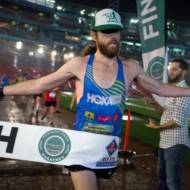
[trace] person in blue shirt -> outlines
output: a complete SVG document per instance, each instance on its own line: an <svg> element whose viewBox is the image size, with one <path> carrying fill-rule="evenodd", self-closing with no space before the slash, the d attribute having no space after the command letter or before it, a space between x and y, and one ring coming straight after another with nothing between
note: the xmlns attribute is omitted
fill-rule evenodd
<svg viewBox="0 0 190 190"><path fill-rule="evenodd" d="M1 86L3 87L9 85L10 81L9 83L9 76L7 74L3 74L1 78Z"/></svg>

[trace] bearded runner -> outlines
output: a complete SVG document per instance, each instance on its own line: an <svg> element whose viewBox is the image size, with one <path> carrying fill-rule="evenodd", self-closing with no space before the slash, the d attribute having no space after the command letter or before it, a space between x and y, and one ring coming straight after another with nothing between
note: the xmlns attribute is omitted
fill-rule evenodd
<svg viewBox="0 0 190 190"><path fill-rule="evenodd" d="M89 168L111 168L116 167L117 163L117 159L119 144L119 137L113 136L103 135L84 132L77 131L66 129L46 127L25 124L6 122L0 122L0 157L15 159L38 162L69 166L72 165L79 164Z"/></svg>

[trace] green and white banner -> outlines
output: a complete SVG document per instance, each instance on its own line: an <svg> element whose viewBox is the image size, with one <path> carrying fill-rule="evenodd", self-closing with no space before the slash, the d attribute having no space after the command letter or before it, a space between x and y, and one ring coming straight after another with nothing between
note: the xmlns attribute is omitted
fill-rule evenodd
<svg viewBox="0 0 190 190"><path fill-rule="evenodd" d="M142 56L144 69L148 74L148 75L157 80L162 81L164 69L165 57L166 50L165 49L165 0L136 0L138 13L139 23L140 36L142 47Z"/></svg>
<svg viewBox="0 0 190 190"><path fill-rule="evenodd" d="M119 146L119 138L114 136L102 135L65 129L38 126L25 124L5 122L0 122L0 157L7 158L46 163L69 166L70 165L82 165L91 168L111 168L116 167L117 163L118 150Z"/></svg>

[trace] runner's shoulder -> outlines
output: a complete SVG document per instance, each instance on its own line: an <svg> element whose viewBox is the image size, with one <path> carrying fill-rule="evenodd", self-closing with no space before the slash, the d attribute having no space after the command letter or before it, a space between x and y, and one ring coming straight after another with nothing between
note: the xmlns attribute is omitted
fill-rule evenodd
<svg viewBox="0 0 190 190"><path fill-rule="evenodd" d="M124 67L125 72L129 74L133 74L135 77L142 73L144 73L143 69L139 61L138 61L134 59L127 59L123 61Z"/></svg>
<svg viewBox="0 0 190 190"><path fill-rule="evenodd" d="M128 68L132 69L143 68L140 66L140 62L134 59L128 58L130 59L125 59L123 62L125 68L130 69Z"/></svg>
<svg viewBox="0 0 190 190"><path fill-rule="evenodd" d="M78 56L72 59L67 63L69 63L78 67L84 67L85 66L86 68L86 64L88 60L88 57L87 56L83 57L82 56Z"/></svg>

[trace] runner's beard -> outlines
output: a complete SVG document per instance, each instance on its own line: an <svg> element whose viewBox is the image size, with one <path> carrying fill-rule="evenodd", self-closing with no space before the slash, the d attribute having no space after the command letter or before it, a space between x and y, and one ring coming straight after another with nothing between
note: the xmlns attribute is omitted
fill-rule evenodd
<svg viewBox="0 0 190 190"><path fill-rule="evenodd" d="M116 55L117 57L117 55L119 51L119 46L118 42L115 41L111 42L113 41L109 42L106 44L98 42L97 45L99 50L102 54L108 58L114 58ZM114 48L112 45L112 44L115 44ZM112 47L110 47L111 45Z"/></svg>

